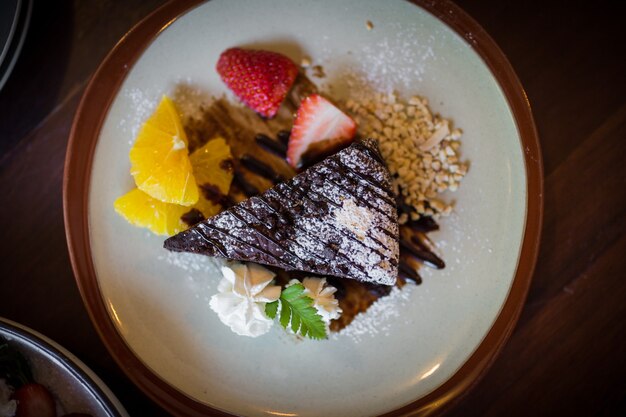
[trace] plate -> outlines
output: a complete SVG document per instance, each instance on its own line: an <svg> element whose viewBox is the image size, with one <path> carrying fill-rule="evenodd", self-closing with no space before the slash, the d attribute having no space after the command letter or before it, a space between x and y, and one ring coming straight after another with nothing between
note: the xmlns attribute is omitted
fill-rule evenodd
<svg viewBox="0 0 626 417"><path fill-rule="evenodd" d="M0 317L0 336L7 340L10 345L24 355L31 368L34 380L49 389L53 394L64 413L73 412L87 413L95 417L128 417L127 413L114 395L97 375L75 356L62 347L46 337L35 331L12 321Z"/></svg>
<svg viewBox="0 0 626 417"><path fill-rule="evenodd" d="M264 2L218 0L200 4L195 1L170 2L137 25L106 58L86 89L74 122L66 161L64 199L68 243L77 282L92 319L105 344L132 381L169 412L181 415L217 414L299 416L344 416L430 414L446 409L485 372L513 328L525 299L537 253L542 207L541 158L532 117L524 92L506 58L485 32L459 8L448 2L317 1L281 0ZM165 93L187 92L187 97L219 96L226 91L213 68L221 50L241 45L279 50L299 62L305 54L324 66L327 77L319 82L337 86L332 94L350 95L345 75L361 74L379 89L393 88L403 95L419 94L429 98L432 109L464 129L462 155L471 162L470 172L455 195L456 214L441 222L442 230L432 236L449 265L443 272L425 273L423 285L406 288L389 308L379 308L376 324L320 342L295 342L279 329L255 340L234 335L208 307L208 299L215 291L219 276L215 265L208 258L171 256L162 249L162 239L130 226L113 211L113 201L132 187L127 155L138 128Z"/></svg>

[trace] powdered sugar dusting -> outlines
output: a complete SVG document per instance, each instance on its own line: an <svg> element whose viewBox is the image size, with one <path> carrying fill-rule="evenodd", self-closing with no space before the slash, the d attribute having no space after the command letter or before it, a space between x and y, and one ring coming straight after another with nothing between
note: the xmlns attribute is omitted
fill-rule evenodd
<svg viewBox="0 0 626 417"><path fill-rule="evenodd" d="M435 39L433 35L425 39L403 32L396 32L396 37L384 38L376 43L364 45L359 55L357 70L364 74L369 84L380 90L389 92L398 88L408 88L414 80L422 81L428 61L436 59L432 45Z"/></svg>
<svg viewBox="0 0 626 417"><path fill-rule="evenodd" d="M119 122L119 125L123 133L128 133L129 145L133 144L141 126L154 110L158 100L155 101L154 98L139 88L133 88L126 92L124 96L129 99L132 104L133 112L130 112L127 117L121 118Z"/></svg>
<svg viewBox="0 0 626 417"><path fill-rule="evenodd" d="M359 206L355 203L353 199L347 199L343 201L341 209L335 210L334 215L337 226L346 228L356 235L361 240L365 239L366 233L372 225L375 214L365 207Z"/></svg>
<svg viewBox="0 0 626 417"><path fill-rule="evenodd" d="M208 294L212 293L218 281L217 277L221 276L219 271L220 267L227 263L224 259L215 258L189 253L164 252L164 254L157 257L158 260L174 267L179 268L186 277L186 284L192 291L196 299L202 298L208 302L209 300Z"/></svg>
<svg viewBox="0 0 626 417"><path fill-rule="evenodd" d="M422 82L428 72L430 80L436 80L436 73L428 70L430 64L435 61L445 59L438 56L436 46L446 34L438 31L431 33L427 36L423 36L424 28L420 25L408 25L397 22L391 22L387 24L391 29L392 35L382 36L371 42L363 42L361 49L350 51L349 54L359 58L343 67L340 71L346 70L347 74L342 74L340 78L344 78L346 75L360 79L360 84L368 86L377 91L390 93L395 90L409 90L415 87L415 82ZM333 45L327 44L315 61L328 65L333 64L338 54Z"/></svg>
<svg viewBox="0 0 626 417"><path fill-rule="evenodd" d="M380 298L371 305L366 312L358 314L348 326L339 332L331 334L330 338L333 340L339 340L340 338L347 337L358 343L369 338L375 337L379 335L388 336L392 331L394 326L402 316L402 312L405 308L409 301L415 285L407 283L402 289L394 286L389 295Z"/></svg>
<svg viewBox="0 0 626 417"><path fill-rule="evenodd" d="M194 85L189 77L184 78L179 76L174 81L171 91L165 91L158 93L152 91L133 88L125 91L123 95L130 103L133 111L129 112L119 119L118 126L128 139L128 143L132 145L141 127L154 111L160 100L160 96L164 94L171 96L179 113L185 117L200 117L204 106L211 102L215 98L196 85Z"/></svg>
<svg viewBox="0 0 626 417"><path fill-rule="evenodd" d="M186 253L163 251L164 254L157 257L158 261L164 261L169 264L179 268L187 272L213 272L222 265L222 261L218 258L212 258L191 253Z"/></svg>

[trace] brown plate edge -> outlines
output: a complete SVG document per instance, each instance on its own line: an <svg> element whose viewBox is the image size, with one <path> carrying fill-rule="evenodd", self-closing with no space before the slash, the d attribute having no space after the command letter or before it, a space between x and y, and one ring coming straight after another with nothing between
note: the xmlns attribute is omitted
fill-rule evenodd
<svg viewBox="0 0 626 417"><path fill-rule="evenodd" d="M175 19L202 2L202 0L169 1L140 22L122 38L101 64L88 84L77 110L72 127L66 155L63 190L64 218L70 258L78 287L91 320L105 345L119 366L132 381L156 403L175 415L229 415L194 400L162 380L135 356L115 327L99 288L91 256L88 222L88 193L92 160L99 133L108 109L132 65L156 36ZM442 414L459 401L484 375L511 334L523 307L534 270L538 252L543 210L543 169L538 137L528 100L521 84L505 55L482 27L460 8L449 1L411 0L416 4L441 20L467 41L486 63L505 94L518 128L524 150L527 181L527 215L524 236L517 269L509 294L495 322L477 349L453 376L432 392L410 404L386 414L385 416Z"/></svg>

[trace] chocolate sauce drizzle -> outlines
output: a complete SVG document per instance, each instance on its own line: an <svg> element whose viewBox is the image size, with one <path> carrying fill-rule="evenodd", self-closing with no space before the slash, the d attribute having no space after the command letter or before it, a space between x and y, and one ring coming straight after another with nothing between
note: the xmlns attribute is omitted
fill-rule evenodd
<svg viewBox="0 0 626 417"><path fill-rule="evenodd" d="M276 155L282 158L286 158L287 147L287 143L280 140L274 140L264 134L260 133L255 136L255 140L263 149ZM290 136L287 134L287 138Z"/></svg>
<svg viewBox="0 0 626 417"><path fill-rule="evenodd" d="M233 180L233 185L235 189L242 192L245 196L249 198L260 194L261 193L258 188L257 188L246 179L244 175L241 171L236 169L234 173ZM225 207L230 207L229 205Z"/></svg>
<svg viewBox="0 0 626 417"><path fill-rule="evenodd" d="M240 161L241 165L250 171L263 177L271 181L275 184L282 182L286 180L283 176L277 173L273 170L271 166L249 154L245 154L241 156Z"/></svg>
<svg viewBox="0 0 626 417"><path fill-rule="evenodd" d="M231 197L222 193L220 189L216 186L212 184L199 184L199 188L203 195L206 199L223 207L229 207L235 204Z"/></svg>

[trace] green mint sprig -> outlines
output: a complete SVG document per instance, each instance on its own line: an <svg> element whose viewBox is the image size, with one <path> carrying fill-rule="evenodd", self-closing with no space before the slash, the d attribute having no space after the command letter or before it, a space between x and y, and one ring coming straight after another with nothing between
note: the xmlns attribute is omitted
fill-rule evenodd
<svg viewBox="0 0 626 417"><path fill-rule="evenodd" d="M266 304L265 311L268 316L273 319L277 316L278 310L280 305L280 323L285 330L289 324L293 332L312 339L322 339L327 338L327 333L325 324L322 318L313 306L314 302L312 298L303 294L305 289L302 284L298 283L286 287L281 293L279 300Z"/></svg>

